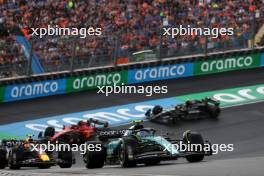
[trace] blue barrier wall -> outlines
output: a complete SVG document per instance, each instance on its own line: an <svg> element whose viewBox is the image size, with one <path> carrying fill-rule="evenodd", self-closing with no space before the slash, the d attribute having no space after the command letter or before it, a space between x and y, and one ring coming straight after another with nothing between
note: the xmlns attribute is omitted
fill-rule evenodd
<svg viewBox="0 0 264 176"><path fill-rule="evenodd" d="M66 79L62 79L58 80L53 80L49 81L35 82L26 84L22 84L9 86L6 87L5 90L4 102L7 102L20 100L33 98L47 96L60 94L64 94L66 89Z"/></svg>
<svg viewBox="0 0 264 176"><path fill-rule="evenodd" d="M153 81L170 79L181 78L186 77L193 76L193 63L185 63L183 64L178 64L163 66L154 67L138 69L129 70L128 75L128 84L139 83Z"/></svg>

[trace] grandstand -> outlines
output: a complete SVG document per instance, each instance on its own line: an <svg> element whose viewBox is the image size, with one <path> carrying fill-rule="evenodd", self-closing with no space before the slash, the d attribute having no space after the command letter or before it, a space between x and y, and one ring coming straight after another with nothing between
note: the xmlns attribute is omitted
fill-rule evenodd
<svg viewBox="0 0 264 176"><path fill-rule="evenodd" d="M221 0L211 0L203 3L197 0L115 0L108 1L102 0L22 0L18 1L8 0L0 0L0 50L0 77L11 77L33 73L37 74L41 73L103 66L144 60L145 59L159 59L180 56L198 54L206 54L212 52L246 48L255 46L250 45L259 31L264 23L264 2L260 0L235 0L231 1ZM45 27L48 25L58 25L62 27L101 27L103 30L103 35L99 37L88 37L84 39L76 37L65 36L40 38L27 35L26 31L31 28ZM179 36L173 39L167 36L163 36L161 31L164 26L176 26L174 25L189 24L195 27L233 27L235 32L233 36L220 36L216 38L201 36ZM263 45L263 35L260 36L258 45ZM30 65L30 69L26 68Z"/></svg>

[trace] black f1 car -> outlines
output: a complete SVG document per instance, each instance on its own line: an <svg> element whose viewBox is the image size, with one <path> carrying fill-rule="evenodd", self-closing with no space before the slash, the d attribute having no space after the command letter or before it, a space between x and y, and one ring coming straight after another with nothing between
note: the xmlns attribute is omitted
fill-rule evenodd
<svg viewBox="0 0 264 176"><path fill-rule="evenodd" d="M203 160L205 156L212 154L212 150L211 145L208 141L204 141L203 137L198 133L189 131L185 132L182 139L178 140L174 140L170 138L157 135L155 130L151 128L146 128L139 122L135 122L135 124L125 131L125 133L119 132L121 130L104 132L104 139L106 139L106 133L108 133L109 140L87 141L87 145L91 144L96 145L102 145L101 150L93 151L88 151L84 154L83 158L87 168L102 168L106 164L121 164L122 167L132 167L138 165L136 164L154 165L158 164L162 161L167 160L176 160L177 158L184 157L190 162L198 162ZM176 145L180 145L183 144L194 144L201 147L197 150L185 151L177 149ZM204 150L204 145L207 145L208 150ZM118 135L116 134L120 134L119 138L114 138Z"/></svg>
<svg viewBox="0 0 264 176"><path fill-rule="evenodd" d="M55 154L54 152L47 152L41 149L40 145L36 145L41 143L41 140L34 140L32 139L34 138L30 137L28 139L24 140L2 140L0 146L0 169L4 169L7 165L10 169L19 169L22 167L37 167L41 169L46 169L58 164L61 168L67 168L71 167L74 162L75 162L74 157L71 151L61 151Z"/></svg>
<svg viewBox="0 0 264 176"><path fill-rule="evenodd" d="M221 111L219 105L220 107L220 102L211 98L204 98L206 99L198 100L193 100L191 101L189 100L182 104L177 105L174 107L170 109L165 110L160 106L159 105L154 107L153 109L149 109L145 114L147 119L151 121L165 121L175 123L179 120L192 120L204 118L217 118L219 115Z"/></svg>

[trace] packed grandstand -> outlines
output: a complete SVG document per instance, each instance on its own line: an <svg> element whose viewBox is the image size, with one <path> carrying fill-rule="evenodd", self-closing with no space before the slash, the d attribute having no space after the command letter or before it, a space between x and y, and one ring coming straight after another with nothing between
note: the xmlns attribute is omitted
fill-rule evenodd
<svg viewBox="0 0 264 176"><path fill-rule="evenodd" d="M205 1L197 0L115 0L108 1L104 0L62 0L58 1L50 0L0 0L0 78L28 74L27 66L30 58L35 56L42 67L44 72L67 70L71 69L71 64L75 64L75 68L86 68L95 66L114 65L118 60L121 63L134 61L133 56L137 53L147 51L152 53L153 58L162 58L194 54L200 54L205 52L213 52L232 49L248 48L250 41L254 40L256 34L261 30L264 23L264 4L263 0L209 0ZM103 35L99 37L88 37L84 39L74 38L67 36L38 38L27 35L31 28L44 28L49 25L57 25L61 27L100 27L103 31ZM188 24L194 27L208 27L212 28L229 27L234 28L234 36L220 36L217 38L194 35L177 36L177 38L173 38L161 35L161 29L165 26L173 26L183 24ZM22 36L32 46L28 48L23 47L18 36ZM261 40L252 47L263 45L263 35Z"/></svg>

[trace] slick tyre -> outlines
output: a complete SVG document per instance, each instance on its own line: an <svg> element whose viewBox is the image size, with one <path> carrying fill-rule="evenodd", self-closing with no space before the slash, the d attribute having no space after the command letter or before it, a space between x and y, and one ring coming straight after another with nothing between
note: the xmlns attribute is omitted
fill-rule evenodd
<svg viewBox="0 0 264 176"><path fill-rule="evenodd" d="M8 163L9 169L13 170L17 170L21 168L20 163L19 165L19 160L20 162L23 158L23 153L21 152L24 152L17 149L11 149L10 153L9 154Z"/></svg>
<svg viewBox="0 0 264 176"><path fill-rule="evenodd" d="M163 110L164 109L160 106L158 105L154 107L152 111L152 114L155 115L156 115L162 112Z"/></svg>
<svg viewBox="0 0 264 176"><path fill-rule="evenodd" d="M6 167L7 163L6 155L7 151L4 149L0 149L0 169L4 169Z"/></svg>
<svg viewBox="0 0 264 176"><path fill-rule="evenodd" d="M55 128L53 127L47 127L44 132L44 137L53 137L55 134Z"/></svg>
<svg viewBox="0 0 264 176"><path fill-rule="evenodd" d="M88 145L94 144L92 145L96 146L101 145L101 150L97 151L96 150L92 151L87 150L83 157L85 164L86 168L91 169L97 168L101 168L105 165L104 164L106 157L106 151L104 147L103 148L103 143L98 141L90 141L85 144Z"/></svg>
<svg viewBox="0 0 264 176"><path fill-rule="evenodd" d="M72 151L62 151L58 153L58 160L59 158L62 162L58 164L60 167L61 168L71 168L73 163L73 155Z"/></svg>
<svg viewBox="0 0 264 176"><path fill-rule="evenodd" d="M209 113L210 118L215 119L217 119L221 111L221 109L217 106L210 106L208 107Z"/></svg>
<svg viewBox="0 0 264 176"><path fill-rule="evenodd" d="M138 144L136 140L132 138L128 138L126 139L127 138L123 139L122 140L119 147L119 157L120 163L122 167L127 168L136 166L136 162L130 159L129 158L129 152L134 153L134 151L133 151L137 146Z"/></svg>
<svg viewBox="0 0 264 176"><path fill-rule="evenodd" d="M203 136L202 138L201 134L195 132L191 132L189 131L184 134L183 140L187 145L187 143L192 144L200 144L201 147L203 147L204 143ZM192 152L197 152L197 154L195 154L187 155L186 158L188 162L199 162L203 160L204 158L204 153L202 148L198 149L201 151L194 151Z"/></svg>

